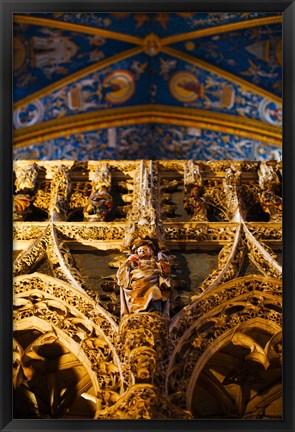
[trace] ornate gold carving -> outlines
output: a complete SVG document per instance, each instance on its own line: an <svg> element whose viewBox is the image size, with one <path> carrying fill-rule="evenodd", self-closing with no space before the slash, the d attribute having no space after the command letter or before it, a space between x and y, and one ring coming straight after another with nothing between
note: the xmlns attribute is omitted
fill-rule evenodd
<svg viewBox="0 0 295 432"><path fill-rule="evenodd" d="M69 203L68 201L71 190L70 175L69 168L62 164L57 169L53 178L52 182L51 191L50 214L53 221L60 221L67 220L68 213L69 209Z"/></svg>
<svg viewBox="0 0 295 432"><path fill-rule="evenodd" d="M160 252L155 258L155 250L151 241L138 239L133 242L133 253L119 268L117 274L117 278L121 291L120 295L121 301L121 316L131 313L135 313L143 311L157 311L169 318L169 298L171 294L170 271L171 273L168 257Z"/></svg>
<svg viewBox="0 0 295 432"><path fill-rule="evenodd" d="M186 406L186 392L191 375L196 365L204 353L209 350L225 332L235 329L242 328L243 323L249 323L258 317L267 322L271 322L279 326L281 325L281 312L282 302L275 284L271 293L264 288L262 280L257 277L255 281L244 278L239 281L239 295L235 294L231 301L227 301L231 295L228 291L233 284L225 284L218 289L201 297L194 307L189 309L189 313L184 322L186 332L181 331L180 338L171 354L166 377L166 386L168 393L172 393L174 400L178 400L181 407ZM253 345L253 351L249 355L253 362L262 362L265 368L269 366L269 361L265 352L255 350ZM180 331L181 327L179 321L174 329Z"/></svg>
<svg viewBox="0 0 295 432"><path fill-rule="evenodd" d="M191 414L187 411L181 409L172 403L166 398L158 392L156 387L150 384L136 384L129 389L111 408L97 411L95 418L98 419L119 419L123 420L130 419L160 419L162 420L171 418L178 419L191 419Z"/></svg>
<svg viewBox="0 0 295 432"><path fill-rule="evenodd" d="M71 161L35 162L17 162L19 173L30 169L37 179L16 193L14 206L15 210L14 237L16 251L21 250L14 262L14 386L17 397L21 395L30 401L35 417L71 418L73 404L82 399L86 417L101 419L186 419L199 417L193 410L193 395L209 383L217 397L224 393L219 388L249 385L279 371L282 360L281 331L281 268L275 254L279 255L282 241L281 212L272 208L280 197L281 164L270 161L266 163L221 161L202 162L192 161L94 161L78 164ZM50 352L57 349L65 352L55 373L62 373L64 367L71 367L80 380L67 383L68 389L60 391L59 383L48 380L54 403L41 412L36 402L39 392L32 382L47 371L48 357L42 355L39 345ZM83 221L83 209L91 192L102 186L110 188L110 184L120 198L115 198L127 216L115 216L117 210ZM218 402L227 416L235 418L263 418L271 400L266 398L260 404L252 400L246 406L230 403L231 396ZM213 378L209 368L203 373L208 358L214 363L235 347L241 347L242 353L238 367L227 366L223 379ZM210 254L210 266L203 280L190 278L189 268L185 268L184 261L197 257L192 270L204 264L196 260ZM92 275L85 279L86 270L72 254L74 250L91 255ZM128 290L127 313L119 314L120 290ZM131 299L136 299L135 283L142 289L141 307L133 309ZM276 196L266 206L262 199L266 190L272 190ZM22 338L26 330L34 333L34 338L26 344ZM183 200L194 219L189 222L183 208ZM268 387L278 399L281 392L268 383ZM45 218L36 211L47 211L50 221L39 222ZM152 300L164 302L162 312ZM77 393L70 396L71 385L76 385ZM160 295L156 298L149 296L150 290ZM269 336L256 337L259 331ZM126 262L125 252L132 253ZM102 255L106 260L101 269ZM213 255L218 254L217 265ZM38 273L32 273L38 265Z"/></svg>
<svg viewBox="0 0 295 432"><path fill-rule="evenodd" d="M32 199L31 199L30 195L26 194L18 194L13 197L13 220L16 221L23 221L26 213L27 213L29 207L30 207Z"/></svg>
<svg viewBox="0 0 295 432"><path fill-rule="evenodd" d="M92 191L83 212L84 216L84 220L99 221L105 221L112 208L112 204L113 200L110 194L111 184L111 174L108 167L107 163L103 163L100 167L97 167L92 180Z"/></svg>
<svg viewBox="0 0 295 432"><path fill-rule="evenodd" d="M29 273L31 269L35 264L41 260L44 255L49 242L50 231L50 227L46 225L46 227L39 235L36 240L33 241L29 247L21 252L16 259L13 265L13 275L15 276L26 273Z"/></svg>
<svg viewBox="0 0 295 432"><path fill-rule="evenodd" d="M263 209L269 216L271 222L282 222L282 198L278 195L280 186L280 181L278 175L275 171L273 166L270 165L265 162L261 162L258 172L259 178L259 184L262 191L260 197L261 205Z"/></svg>
<svg viewBox="0 0 295 432"><path fill-rule="evenodd" d="M24 193L33 192L36 186L37 179L38 175L38 171L36 163L22 164L16 162L14 165L14 170L16 177L15 183L15 188L16 193L20 192Z"/></svg>
<svg viewBox="0 0 295 432"><path fill-rule="evenodd" d="M124 243L127 248L131 249L136 239L141 239L152 240L159 249L164 249L165 247L162 224L159 218L159 210L156 206L156 199L159 193L158 168L153 161L140 161L140 162L135 175L132 209L128 215L127 228L124 240Z"/></svg>
<svg viewBox="0 0 295 432"><path fill-rule="evenodd" d="M218 256L218 268L211 273L205 280L202 284L200 288L203 291L212 290L216 286L227 281L232 279L238 275L241 266L243 262L243 258L245 254L245 247L244 242L241 235L241 227L239 226L236 231L235 237L233 243L227 244L220 252ZM193 296L191 300L195 299Z"/></svg>

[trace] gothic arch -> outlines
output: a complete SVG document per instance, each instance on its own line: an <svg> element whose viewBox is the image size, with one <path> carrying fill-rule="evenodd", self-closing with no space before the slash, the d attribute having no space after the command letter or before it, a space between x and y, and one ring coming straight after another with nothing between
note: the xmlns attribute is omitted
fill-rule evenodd
<svg viewBox="0 0 295 432"><path fill-rule="evenodd" d="M100 388L96 374L87 355L72 338L56 326L47 322L43 319L35 317L29 317L17 322L14 327L14 382L16 407L22 399L29 412L37 417L49 416L66 418L69 414L73 416L77 410L93 416L98 407L96 402L87 399L87 395L96 395ZM30 334L28 340L28 331Z"/></svg>
<svg viewBox="0 0 295 432"><path fill-rule="evenodd" d="M192 394L197 378L207 362L216 353L229 343L242 346L240 362L239 368L245 368L248 360L261 364L266 370L269 366L268 357L270 353L266 343L281 331L281 300L279 296L280 291L278 281L264 278L259 276L252 277L239 278L218 287L213 291L203 295L199 300L195 302L194 307L186 309L183 313L182 320L178 318L174 324L182 334L175 344L171 355L166 377L166 391L173 400L177 400L185 409L191 409ZM269 335L256 341L258 330ZM251 333L250 329L256 329L256 333ZM186 312L188 317L185 324ZM236 413L237 418L242 414ZM266 284L269 289L264 289ZM176 329L172 327L174 334Z"/></svg>
<svg viewBox="0 0 295 432"><path fill-rule="evenodd" d="M108 403L114 403L125 390L125 381L122 365L117 352L115 341L118 330L117 326L108 313L85 294L62 281L43 274L35 273L28 275L19 276L14 279L15 290L14 299L14 331L17 339L18 335L28 332L35 334L37 340L42 336L43 340L47 335L54 345L58 345L61 353L64 349L70 354L75 357L88 376L93 380L92 389L89 395L82 389L83 396L92 406L93 413L105 408L102 402L106 403L106 396L102 400L97 396L107 393ZM19 349L19 366L22 361L22 356L25 352L27 347L22 347L22 343L18 343ZM67 385L72 386L76 378L73 373L73 382ZM55 373L58 373L59 369L57 364ZM60 412L55 414L61 416ZM49 360L45 358L45 363Z"/></svg>
<svg viewBox="0 0 295 432"><path fill-rule="evenodd" d="M203 354L195 365L193 372L189 380L187 392L187 409L196 414L198 403L204 394L206 388L206 395L210 394L211 399L208 404L208 397L205 405L213 410L212 398L219 403L225 417L236 418L247 416L254 412L258 411L258 405L265 409L275 400L281 397L281 373L277 370L278 362L273 360L269 346L274 338L281 335L281 328L278 324L259 318L254 318L230 330L215 340L214 344L209 347ZM238 393L245 391L243 387L252 387L251 393L256 394L246 401L247 396L243 396L244 402L235 400L242 396ZM259 416L263 416L262 408ZM272 389L278 387L277 392ZM215 412L214 416L219 415ZM276 361L280 355L279 352Z"/></svg>

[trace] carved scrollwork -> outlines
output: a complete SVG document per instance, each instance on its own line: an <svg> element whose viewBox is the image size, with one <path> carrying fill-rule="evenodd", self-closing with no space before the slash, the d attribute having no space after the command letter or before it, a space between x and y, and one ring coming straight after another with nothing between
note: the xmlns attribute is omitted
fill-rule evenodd
<svg viewBox="0 0 295 432"><path fill-rule="evenodd" d="M159 380L161 380L160 376L163 372L162 367L162 363L165 358L167 349L166 345L167 341L167 320L157 313L150 312L150 313L140 313L125 316L122 321L119 328L121 351L123 356L122 359L123 364L128 365L134 377L134 382L152 382L155 376Z"/></svg>
<svg viewBox="0 0 295 432"><path fill-rule="evenodd" d="M227 302L245 293L250 293L253 291L260 292L264 292L270 295L281 297L282 290L281 285L281 281L257 275L248 276L234 279L224 284L218 286L213 290L203 294L204 295L198 297L194 302L187 306L173 318L169 327L170 339L170 346L175 345L184 332L191 326L193 322L199 319L201 315L207 313L219 304Z"/></svg>
<svg viewBox="0 0 295 432"><path fill-rule="evenodd" d="M191 417L189 412L181 409L172 403L166 398L158 393L155 386L148 384L137 384L133 386L110 408L97 411L95 418L98 419L110 419L114 418L123 420L124 419L168 419L173 417L175 419L190 419Z"/></svg>
<svg viewBox="0 0 295 432"><path fill-rule="evenodd" d="M134 184L133 203L131 211L127 216L128 222L126 232L124 239L124 245L130 249L135 239L139 237L147 239L153 239L158 245L159 249L165 249L164 235L162 225L159 219L159 209L156 205L156 198L159 193L158 176L158 167L154 165L152 161L141 161L137 171Z"/></svg>
<svg viewBox="0 0 295 432"><path fill-rule="evenodd" d="M270 240L275 241L282 241L282 224L280 223L269 223L265 224L261 223L247 223L247 227L250 232L255 238L256 240L265 242Z"/></svg>
<svg viewBox="0 0 295 432"><path fill-rule="evenodd" d="M14 262L13 267L13 275L16 276L22 274L31 272L32 267L40 261L44 255L50 240L50 228L48 225L39 235L36 240L33 241L29 247L21 252L18 256Z"/></svg>
<svg viewBox="0 0 295 432"><path fill-rule="evenodd" d="M196 366L205 352L211 349L218 339L220 337L233 329L237 329L245 322L250 323L252 319L259 317L267 322L272 322L276 325L281 325L281 299L278 297L275 301L272 296L269 296L265 293L254 293L249 296L247 293L239 296L238 300L234 300L229 304L223 305L220 303L215 309L211 308L208 314L204 313L187 330L179 341L171 355L166 377L166 386L168 394L172 393L172 397L178 400L180 406L185 407L186 403L188 383ZM251 352L246 359L256 362L262 363L265 369L270 365L266 352L254 344L252 348L250 343ZM245 336L243 340L245 344L250 338ZM241 340L235 339L234 343L241 343Z"/></svg>
<svg viewBox="0 0 295 432"><path fill-rule="evenodd" d="M122 240L126 231L126 227L125 224L114 222L112 222L107 225L102 223L96 222L90 225L82 222L77 224L75 223L59 223L55 225L59 232L61 232L65 238L79 241L90 240L103 240L107 241L114 240Z"/></svg>
<svg viewBox="0 0 295 432"><path fill-rule="evenodd" d="M24 300L28 308L22 308L20 312L23 313L28 313L25 311L30 310L30 314L34 314L35 308L30 304L41 302L40 307L44 306L42 302L45 295L56 298L58 302L67 304L67 308L73 308L79 310L79 313L96 323L96 324L101 330L102 334L106 334L109 339L113 340L117 331L117 326L110 315L106 311L96 304L85 294L73 288L69 285L59 280L53 278L49 276L36 273L29 275L14 277L14 287L16 298L19 294L20 298L23 293L30 292L24 296L28 298L28 300ZM66 316L59 314L63 322ZM85 335L85 339L90 337L89 335ZM61 311L65 308L61 307Z"/></svg>

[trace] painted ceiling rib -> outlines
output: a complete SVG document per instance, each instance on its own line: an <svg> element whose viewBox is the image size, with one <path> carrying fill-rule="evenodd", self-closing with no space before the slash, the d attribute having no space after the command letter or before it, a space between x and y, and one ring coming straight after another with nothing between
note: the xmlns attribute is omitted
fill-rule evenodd
<svg viewBox="0 0 295 432"><path fill-rule="evenodd" d="M165 46L161 46L161 52L165 53L171 56L192 64L197 67L198 67L215 74L234 83L238 85L242 88L246 90L250 90L256 94L275 102L281 104L282 102L282 98L259 87L233 74L222 69L190 55L171 47Z"/></svg>
<svg viewBox="0 0 295 432"><path fill-rule="evenodd" d="M243 21L211 27L190 32L169 36L161 39L162 45L168 45L188 40L189 39L195 39L217 34L248 28L273 24L282 23L282 16L280 15L278 16L274 16Z"/></svg>
<svg viewBox="0 0 295 432"><path fill-rule="evenodd" d="M103 37L108 39L112 39L130 43L137 45L142 45L142 39L138 37L132 36L124 33L120 33L102 29L83 25L70 23L46 18L41 18L24 15L18 15L14 14L14 18L13 19L15 23L19 23L39 26L46 27L51 27L74 32L95 35Z"/></svg>
<svg viewBox="0 0 295 432"><path fill-rule="evenodd" d="M64 117L56 120L48 121L32 127L15 131L14 142L15 148L20 148L34 144L39 144L45 141L67 135L91 131L95 129L116 127L121 126L152 123L159 124L163 123L176 126L195 127L237 135L244 137L256 139L269 144L281 145L281 129L256 120L240 118L229 114L214 113L190 108L181 108L173 109L169 106L155 105L149 106L140 106L106 110L97 112L80 114L69 117Z"/></svg>
<svg viewBox="0 0 295 432"><path fill-rule="evenodd" d="M47 95L55 91L64 86L74 82L88 75L111 65L115 63L136 55L143 51L143 47L136 47L110 57L74 73L36 92L31 95L24 98L14 104L13 107L14 110L25 106L35 100L42 98Z"/></svg>

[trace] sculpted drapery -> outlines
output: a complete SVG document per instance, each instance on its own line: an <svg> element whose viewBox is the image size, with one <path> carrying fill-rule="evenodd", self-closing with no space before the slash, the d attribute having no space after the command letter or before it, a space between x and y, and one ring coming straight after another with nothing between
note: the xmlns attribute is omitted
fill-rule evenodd
<svg viewBox="0 0 295 432"><path fill-rule="evenodd" d="M169 298L171 293L170 274L170 268L167 256L160 252L156 259L153 251L149 244L146 242L135 249L137 253L130 255L117 272L117 279L120 286L121 306L121 316L126 314L135 313L143 311L162 311L164 316L169 316Z"/></svg>

